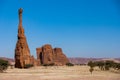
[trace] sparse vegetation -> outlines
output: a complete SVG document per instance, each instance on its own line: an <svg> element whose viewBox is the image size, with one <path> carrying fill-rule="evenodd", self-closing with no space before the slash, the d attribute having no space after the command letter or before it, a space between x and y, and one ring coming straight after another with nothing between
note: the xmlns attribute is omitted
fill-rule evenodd
<svg viewBox="0 0 120 80"><path fill-rule="evenodd" d="M8 61L0 59L0 73L5 71L5 69L6 71L9 65Z"/></svg>
<svg viewBox="0 0 120 80"><path fill-rule="evenodd" d="M91 73L91 75L94 70L93 66L92 68L91 66L89 70Z"/></svg>
<svg viewBox="0 0 120 80"><path fill-rule="evenodd" d="M102 61L97 61L93 63L96 64L94 65L100 68L98 69L104 70L104 65L106 64Z"/></svg>
<svg viewBox="0 0 120 80"><path fill-rule="evenodd" d="M107 70L106 71L111 69L112 68L115 70L120 70L120 63L117 63L113 61L98 61L94 62L90 61L89 63L88 61L88 67L89 65L91 69L90 70L91 73L93 67L99 67L99 69L103 70ZM93 68L93 70L94 70L94 69Z"/></svg>
<svg viewBox="0 0 120 80"><path fill-rule="evenodd" d="M89 63L88 61L88 66L93 67L91 68L95 67L95 63L91 61Z"/></svg>
<svg viewBox="0 0 120 80"><path fill-rule="evenodd" d="M89 71L89 66L76 66L72 67L64 66L59 66L59 68L52 67L48 67L47 70L45 67L42 66L36 67L28 69L22 69L16 68L12 69L8 68L6 72L8 73L2 74L0 72L0 80L19 80L17 79L22 80L54 80L52 79L57 80L120 80L120 73L116 73L109 71L103 71L101 72L98 67L95 67L93 73L95 73L91 75Z"/></svg>
<svg viewBox="0 0 120 80"><path fill-rule="evenodd" d="M24 68L27 69L33 67L33 64L26 64Z"/></svg>
<svg viewBox="0 0 120 80"><path fill-rule="evenodd" d="M91 72L91 75L94 70L95 64L95 63L91 61L89 63L88 61L88 66L90 66L90 67L89 71Z"/></svg>
<svg viewBox="0 0 120 80"><path fill-rule="evenodd" d="M114 63L112 67L116 70L120 70L120 63Z"/></svg>
<svg viewBox="0 0 120 80"><path fill-rule="evenodd" d="M43 64L43 66L54 66L56 64L53 63L49 63L51 64Z"/></svg>
<svg viewBox="0 0 120 80"><path fill-rule="evenodd" d="M66 66L74 66L74 64L70 63L66 63Z"/></svg>

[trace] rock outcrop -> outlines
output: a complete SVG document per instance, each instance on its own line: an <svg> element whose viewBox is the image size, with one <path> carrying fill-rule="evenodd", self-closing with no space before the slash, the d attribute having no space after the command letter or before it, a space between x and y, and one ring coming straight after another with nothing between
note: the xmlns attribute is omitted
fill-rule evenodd
<svg viewBox="0 0 120 80"><path fill-rule="evenodd" d="M56 48L52 49L54 50L54 61L56 65L64 65L69 62L69 61L64 53L63 53L61 48Z"/></svg>
<svg viewBox="0 0 120 80"><path fill-rule="evenodd" d="M22 13L23 11L20 7L19 12L19 20L18 33L18 40L16 44L15 53L15 67L18 68L25 68L23 67L27 64L31 64L31 57L29 48L27 42L26 38L24 34L24 30L22 26Z"/></svg>
<svg viewBox="0 0 120 80"><path fill-rule="evenodd" d="M38 66L39 65L37 59L34 58L34 56L31 56L30 64L32 64L34 66Z"/></svg>
<svg viewBox="0 0 120 80"><path fill-rule="evenodd" d="M36 49L37 53L37 59L34 58L34 56L31 56L29 48L27 42L26 38L24 34L24 30L22 24L22 13L23 11L20 7L18 14L19 12L19 19L18 34L18 40L16 44L15 53L15 57L14 55L15 59L15 67L18 68L24 68L27 64L31 64L35 66L38 66L44 64L51 64L60 65L64 65L69 62L69 61L65 55L63 53L61 48L55 48L53 49L51 45L47 44L43 46L40 48L38 48Z"/></svg>
<svg viewBox="0 0 120 80"><path fill-rule="evenodd" d="M40 64L53 64L54 63L56 65L64 65L69 62L69 61L65 55L63 53L61 48L55 48L53 49L51 45L47 44L41 47L42 48L38 48L36 49L37 55L37 60L38 60Z"/></svg>

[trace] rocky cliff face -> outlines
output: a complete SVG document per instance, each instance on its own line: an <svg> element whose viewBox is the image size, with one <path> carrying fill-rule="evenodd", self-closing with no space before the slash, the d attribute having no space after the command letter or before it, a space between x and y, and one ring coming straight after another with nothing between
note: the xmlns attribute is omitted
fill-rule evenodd
<svg viewBox="0 0 120 80"><path fill-rule="evenodd" d="M19 21L18 34L18 40L16 44L15 53L15 67L18 68L25 68L23 67L27 64L30 64L31 63L30 58L31 60L30 52L27 42L26 38L24 34L24 30L22 26L22 9L19 9Z"/></svg>
<svg viewBox="0 0 120 80"><path fill-rule="evenodd" d="M69 62L69 61L65 55L63 53L61 48L55 48L53 49L51 45L47 44L45 45L40 48L38 48L36 49L37 53L37 60L38 60L40 64L50 64L54 63L56 65L64 65Z"/></svg>

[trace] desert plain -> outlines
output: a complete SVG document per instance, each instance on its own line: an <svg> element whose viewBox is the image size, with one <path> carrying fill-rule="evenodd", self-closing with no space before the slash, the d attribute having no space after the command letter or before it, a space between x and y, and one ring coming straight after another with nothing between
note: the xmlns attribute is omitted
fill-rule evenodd
<svg viewBox="0 0 120 80"><path fill-rule="evenodd" d="M65 66L61 66L45 67L41 66L39 67L35 67L28 69L19 69L15 68L11 69L12 68L7 69L4 73L0 73L0 80L120 80L120 74L119 70L118 72L110 70L111 71L102 71L97 68L95 68L92 74L89 71L89 67L87 66L75 66L71 67Z"/></svg>

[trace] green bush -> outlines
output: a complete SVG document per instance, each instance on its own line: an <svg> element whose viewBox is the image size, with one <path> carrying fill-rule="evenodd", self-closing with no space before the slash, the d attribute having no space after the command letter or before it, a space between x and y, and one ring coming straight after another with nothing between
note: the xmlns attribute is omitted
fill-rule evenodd
<svg viewBox="0 0 120 80"><path fill-rule="evenodd" d="M117 69L120 70L120 63L117 63L116 66Z"/></svg>
<svg viewBox="0 0 120 80"><path fill-rule="evenodd" d="M0 72L4 72L8 67L9 65L8 61L0 59Z"/></svg>
<svg viewBox="0 0 120 80"><path fill-rule="evenodd" d="M95 68L96 64L97 63L90 61L89 60L88 65L90 67L89 71L91 72L91 75L94 70L94 66Z"/></svg>
<svg viewBox="0 0 120 80"><path fill-rule="evenodd" d="M109 70L110 69L109 65L105 65L105 70Z"/></svg>
<svg viewBox="0 0 120 80"><path fill-rule="evenodd" d="M33 67L33 64L27 64L23 67L27 69Z"/></svg>
<svg viewBox="0 0 120 80"><path fill-rule="evenodd" d="M105 70L109 70L110 68L114 67L114 62L112 61L106 61L104 67L105 65Z"/></svg>
<svg viewBox="0 0 120 80"><path fill-rule="evenodd" d="M54 66L56 64L53 63L49 63L51 64L43 64L43 66Z"/></svg>
<svg viewBox="0 0 120 80"><path fill-rule="evenodd" d="M95 66L98 66L101 70L105 70L104 69L105 62L103 61L98 61L94 62L95 64Z"/></svg>
<svg viewBox="0 0 120 80"><path fill-rule="evenodd" d="M113 61L108 60L106 61L94 61L96 62L89 61L88 63L88 67L89 65L91 69L92 68L95 67L95 66L100 68L102 70L110 70L112 68L116 70L120 70L120 63L117 63Z"/></svg>
<svg viewBox="0 0 120 80"><path fill-rule="evenodd" d="M91 61L89 61L88 64L88 66L92 67L91 68L95 67L95 63Z"/></svg>
<svg viewBox="0 0 120 80"><path fill-rule="evenodd" d="M116 70L120 70L120 63L114 63L113 66L114 69Z"/></svg>
<svg viewBox="0 0 120 80"><path fill-rule="evenodd" d="M70 63L66 63L66 66L74 66L74 64Z"/></svg>

